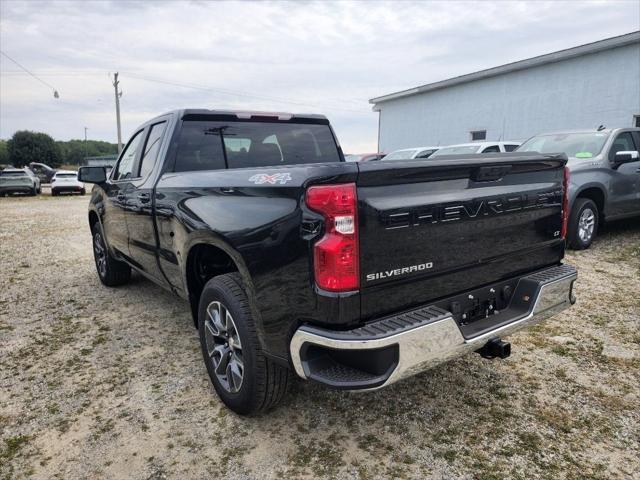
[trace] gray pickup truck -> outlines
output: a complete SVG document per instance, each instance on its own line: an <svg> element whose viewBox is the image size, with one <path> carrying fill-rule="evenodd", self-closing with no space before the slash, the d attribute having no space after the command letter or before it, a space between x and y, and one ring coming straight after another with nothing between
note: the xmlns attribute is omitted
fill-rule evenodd
<svg viewBox="0 0 640 480"><path fill-rule="evenodd" d="M516 150L522 152L557 153L565 153L569 159L567 165L570 172L569 198L570 212L567 235L568 245L575 249L585 249L590 246L596 235L599 226L605 221L617 220L640 215L640 128L628 128L608 129L600 128L596 130L587 130L560 132L536 135L525 142Z"/></svg>

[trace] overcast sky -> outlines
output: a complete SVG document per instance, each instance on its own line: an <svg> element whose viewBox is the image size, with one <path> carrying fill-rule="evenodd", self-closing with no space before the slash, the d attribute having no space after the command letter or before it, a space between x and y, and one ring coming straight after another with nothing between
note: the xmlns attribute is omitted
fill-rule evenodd
<svg viewBox="0 0 640 480"><path fill-rule="evenodd" d="M377 114L370 109L369 98L640 29L640 1L498 2L340 2L308 3L299 2L221 3L206 1L91 2L87 1L49 2L0 0L0 49L59 91L60 98L55 99L52 91L0 54L0 138L7 139L19 128L45 132L57 139L83 138L85 125L89 138L116 142L114 94L109 73L121 72L123 137L127 138L138 123L170 109L187 107L285 111L323 113L329 117L346 152L375 151L377 138Z"/></svg>

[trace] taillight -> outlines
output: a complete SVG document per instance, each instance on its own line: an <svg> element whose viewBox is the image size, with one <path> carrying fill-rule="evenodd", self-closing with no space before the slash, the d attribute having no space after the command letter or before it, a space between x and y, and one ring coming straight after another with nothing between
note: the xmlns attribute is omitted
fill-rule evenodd
<svg viewBox="0 0 640 480"><path fill-rule="evenodd" d="M314 245L314 268L316 284L322 289L335 292L357 290L359 286L359 260L358 245L357 200L356 187L354 183L344 184L313 186L306 191L306 203L310 209L323 214L325 221L325 235Z"/></svg>
<svg viewBox="0 0 640 480"><path fill-rule="evenodd" d="M569 168L565 166L563 177L563 190L562 213L562 219L561 236L563 239L566 238L568 225L569 213L569 183L570 177Z"/></svg>

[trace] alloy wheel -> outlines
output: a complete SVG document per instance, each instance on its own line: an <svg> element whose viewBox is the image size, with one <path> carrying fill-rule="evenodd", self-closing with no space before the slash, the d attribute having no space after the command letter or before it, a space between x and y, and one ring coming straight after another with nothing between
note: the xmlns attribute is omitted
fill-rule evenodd
<svg viewBox="0 0 640 480"><path fill-rule="evenodd" d="M96 232L94 236L94 243L93 241L94 253L95 259L98 272L103 279L106 275L107 262L106 255L106 249L103 241L100 232Z"/></svg>
<svg viewBox="0 0 640 480"><path fill-rule="evenodd" d="M585 208L581 213L579 218L578 225L578 234L582 242L586 243L590 241L593 235L595 228L595 213L589 208Z"/></svg>
<svg viewBox="0 0 640 480"><path fill-rule="evenodd" d="M244 366L241 341L235 324L232 315L220 301L213 301L207 307L205 325L205 338L207 353L213 364L215 374L222 386L231 393L237 393L242 386L244 370Z"/></svg>

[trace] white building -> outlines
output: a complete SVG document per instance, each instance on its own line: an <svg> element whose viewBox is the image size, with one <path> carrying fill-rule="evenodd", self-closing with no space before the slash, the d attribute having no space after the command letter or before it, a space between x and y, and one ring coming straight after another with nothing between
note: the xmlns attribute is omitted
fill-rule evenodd
<svg viewBox="0 0 640 480"><path fill-rule="evenodd" d="M628 34L429 84L371 99L374 111L379 111L378 147L383 152L424 145L445 145L480 140L515 140L522 141L535 134L550 131L585 128L640 126L640 31Z"/></svg>

